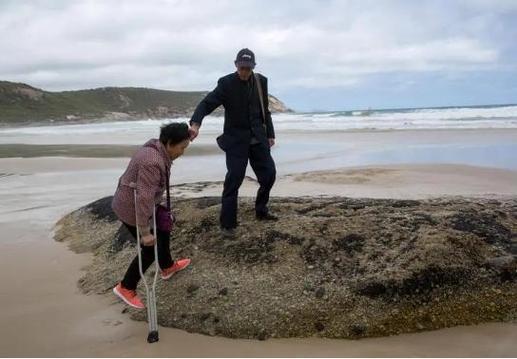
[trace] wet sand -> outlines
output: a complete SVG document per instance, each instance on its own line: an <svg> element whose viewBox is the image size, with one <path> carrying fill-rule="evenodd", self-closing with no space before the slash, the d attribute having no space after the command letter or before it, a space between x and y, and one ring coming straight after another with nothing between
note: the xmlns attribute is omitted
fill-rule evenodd
<svg viewBox="0 0 517 359"><path fill-rule="evenodd" d="M409 165L385 165L352 167L343 169L323 171L316 171L286 175L276 182L271 195L286 196L293 192L298 196L329 196L338 195L352 197L387 198L398 198L402 199L417 198L426 198L440 196L498 197L513 196L517 194L517 171L464 165L437 164L431 165ZM197 196L218 196L222 190L222 182L206 182L208 183L191 185L187 184L176 186L176 193L189 196L193 190ZM259 186L254 177L247 176L239 193L252 196Z"/></svg>
<svg viewBox="0 0 517 359"><path fill-rule="evenodd" d="M63 245L52 240L51 231L53 223L67 212L112 191L112 176L117 177L126 162L122 159L108 160L68 160L54 159L0 160L1 172L11 174L0 178L0 192L3 200L0 206L0 223L2 234L0 303L3 309L0 313L0 356L286 356L514 356L517 351L517 323L495 323L383 338L365 339L357 341L310 338L302 339L273 339L265 341L236 340L192 334L169 328L160 328L161 342L150 345L145 342L147 324L133 321L121 311L125 308L115 298L82 295L76 285L82 268L89 260L88 255L75 255ZM281 178L274 190L274 196L324 194L405 198L463 194L492 197L517 195L517 173L511 171L455 165L399 165L347 169L337 172L295 175ZM219 194L221 189L218 182L209 183L199 191L194 191L185 184L176 189L183 196ZM256 188L256 182L248 180L241 191L241 195L252 195ZM47 181L53 182L43 194L35 190ZM100 187L86 185L91 178L97 178ZM64 193L61 186L76 185L81 191L69 186ZM69 177L77 173L81 174L79 178ZM188 166L188 162L183 162L177 166ZM46 208L30 209L38 205Z"/></svg>
<svg viewBox="0 0 517 359"><path fill-rule="evenodd" d="M2 308L10 308L0 313L0 356L176 356L186 357L207 356L245 357L254 356L291 356L304 357L327 356L447 356L502 357L515 355L517 339L517 324L489 324L467 327L459 327L430 332L354 341L311 338L301 339L273 339L265 341L237 340L193 334L169 328L160 328L160 341L151 345L146 343L147 323L133 321L120 312L124 307L114 299L82 295L77 288L76 283L81 266L87 263L87 255L74 255L62 245L49 242L37 244L33 243L3 245L2 256L2 266L12 270L0 272L2 287ZM19 256L28 252L39 253L21 266ZM18 233L9 233L16 237Z"/></svg>
<svg viewBox="0 0 517 359"><path fill-rule="evenodd" d="M138 145L119 145L97 144L93 145L81 144L72 145L70 144L54 145L10 144L0 144L0 158L12 158L57 157L97 158L117 158L122 157L126 158L131 157L140 146ZM218 150L216 145L199 145L192 148L184 154L187 156L195 156L216 154Z"/></svg>

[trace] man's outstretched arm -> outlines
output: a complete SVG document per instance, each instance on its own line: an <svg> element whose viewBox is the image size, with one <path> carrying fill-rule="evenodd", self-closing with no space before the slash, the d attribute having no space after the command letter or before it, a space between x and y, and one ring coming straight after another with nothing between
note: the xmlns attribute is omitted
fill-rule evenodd
<svg viewBox="0 0 517 359"><path fill-rule="evenodd" d="M197 136L204 117L210 114L218 107L224 103L224 93L221 79L219 79L217 87L212 91L206 95L204 99L199 103L191 118L190 123L191 129L190 127L191 140L194 140Z"/></svg>

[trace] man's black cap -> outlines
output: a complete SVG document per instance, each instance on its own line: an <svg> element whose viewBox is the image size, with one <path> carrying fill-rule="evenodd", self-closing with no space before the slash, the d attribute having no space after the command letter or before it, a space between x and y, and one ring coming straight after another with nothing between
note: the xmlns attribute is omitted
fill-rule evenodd
<svg viewBox="0 0 517 359"><path fill-rule="evenodd" d="M241 67L247 67L254 68L256 64L255 61L255 56L253 52L247 48L244 48L239 51L236 57L235 64L236 66Z"/></svg>

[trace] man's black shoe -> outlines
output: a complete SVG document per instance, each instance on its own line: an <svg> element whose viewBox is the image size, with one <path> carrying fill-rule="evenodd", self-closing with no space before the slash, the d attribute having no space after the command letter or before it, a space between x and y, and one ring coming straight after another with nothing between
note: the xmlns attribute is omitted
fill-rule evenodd
<svg viewBox="0 0 517 359"><path fill-rule="evenodd" d="M256 219L260 221L278 221L278 217L273 215L269 213L257 213L256 215Z"/></svg>

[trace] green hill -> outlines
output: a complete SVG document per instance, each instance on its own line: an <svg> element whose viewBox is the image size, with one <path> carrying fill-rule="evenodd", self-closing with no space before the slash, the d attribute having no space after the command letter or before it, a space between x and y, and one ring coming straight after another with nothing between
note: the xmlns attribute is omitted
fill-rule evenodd
<svg viewBox="0 0 517 359"><path fill-rule="evenodd" d="M38 122L75 122L144 119L189 116L206 93L201 91L195 92L186 92L130 87L109 87L72 91L50 92L22 83L16 83L5 81L0 81L0 124L9 125L17 125ZM271 110L277 112L289 111L282 102L270 95Z"/></svg>

